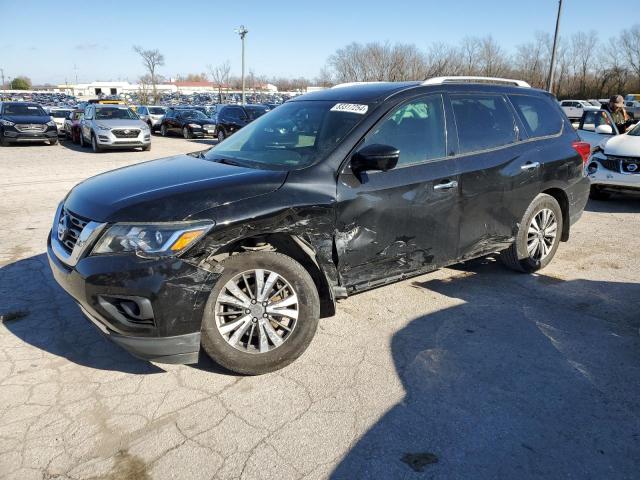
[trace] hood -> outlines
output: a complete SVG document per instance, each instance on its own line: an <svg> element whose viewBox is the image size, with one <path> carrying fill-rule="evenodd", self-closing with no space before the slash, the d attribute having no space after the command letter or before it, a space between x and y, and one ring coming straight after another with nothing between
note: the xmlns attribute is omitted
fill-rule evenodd
<svg viewBox="0 0 640 480"><path fill-rule="evenodd" d="M49 116L40 116L18 115L4 115L3 118L9 121L13 122L17 124L42 124L47 123L53 119Z"/></svg>
<svg viewBox="0 0 640 480"><path fill-rule="evenodd" d="M195 214L218 206L273 192L281 186L286 178L286 172L254 169L228 165L186 155L179 155L126 167L89 178L72 189L65 201L65 207L77 215L99 222L151 222L184 220Z"/></svg>
<svg viewBox="0 0 640 480"><path fill-rule="evenodd" d="M623 134L612 137L608 140L604 146L604 153L608 155L623 156L636 157L640 157L640 136Z"/></svg>

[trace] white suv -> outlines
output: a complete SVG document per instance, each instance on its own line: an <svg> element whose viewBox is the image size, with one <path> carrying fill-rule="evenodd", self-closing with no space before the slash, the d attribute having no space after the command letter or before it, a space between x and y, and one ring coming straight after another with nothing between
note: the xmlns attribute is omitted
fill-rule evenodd
<svg viewBox="0 0 640 480"><path fill-rule="evenodd" d="M582 116L584 112L590 110L597 110L600 108L593 105L585 100L564 100L559 103L562 109L570 120L579 120Z"/></svg>
<svg viewBox="0 0 640 480"><path fill-rule="evenodd" d="M164 116L168 108L161 106L141 105L136 107L136 112L140 117L140 119L146 122L152 132L159 130Z"/></svg>
<svg viewBox="0 0 640 480"><path fill-rule="evenodd" d="M85 109L84 116L80 123L80 146L91 146L95 152L110 149L134 148L139 147L143 150L151 150L151 134L148 125L139 118L129 107L122 105L100 104L90 104Z"/></svg>

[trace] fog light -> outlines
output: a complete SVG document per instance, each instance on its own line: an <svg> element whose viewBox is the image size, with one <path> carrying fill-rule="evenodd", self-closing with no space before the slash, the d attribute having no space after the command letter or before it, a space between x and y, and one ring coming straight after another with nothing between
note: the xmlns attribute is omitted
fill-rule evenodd
<svg viewBox="0 0 640 480"><path fill-rule="evenodd" d="M595 162L593 162L588 165L588 172L589 174L593 174L597 171L598 167L598 164Z"/></svg>

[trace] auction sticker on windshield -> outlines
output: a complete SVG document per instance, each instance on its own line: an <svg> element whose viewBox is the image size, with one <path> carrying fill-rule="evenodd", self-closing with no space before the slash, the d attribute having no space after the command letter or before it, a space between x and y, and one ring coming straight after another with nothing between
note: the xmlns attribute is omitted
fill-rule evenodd
<svg viewBox="0 0 640 480"><path fill-rule="evenodd" d="M331 108L331 111L346 112L359 114L364 115L368 110L368 105L357 104L343 103L338 103Z"/></svg>

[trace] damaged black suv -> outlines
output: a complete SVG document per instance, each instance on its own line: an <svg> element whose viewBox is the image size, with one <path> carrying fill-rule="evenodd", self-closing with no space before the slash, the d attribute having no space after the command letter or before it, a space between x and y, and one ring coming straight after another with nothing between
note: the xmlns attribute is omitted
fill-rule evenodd
<svg viewBox="0 0 640 480"><path fill-rule="evenodd" d="M201 349L224 367L246 374L259 374L281 368L300 356L311 342L320 317L334 315L336 299L469 259L498 252L507 267L530 273L545 267L582 213L589 194L589 182L583 170L590 146L581 142L552 96L520 81L456 77L416 82L343 85L299 97L264 115L207 152L160 159L98 175L77 185L59 205L48 242L48 257L56 280L78 303L86 316L114 341L138 357L163 363L196 363Z"/></svg>

